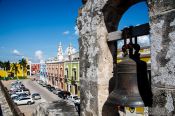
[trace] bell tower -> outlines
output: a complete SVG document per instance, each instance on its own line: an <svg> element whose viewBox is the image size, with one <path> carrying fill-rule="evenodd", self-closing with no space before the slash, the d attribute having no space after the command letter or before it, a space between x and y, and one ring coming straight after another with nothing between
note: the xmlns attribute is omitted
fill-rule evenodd
<svg viewBox="0 0 175 116"><path fill-rule="evenodd" d="M59 61L63 61L63 54L61 42L60 43L58 47L57 60Z"/></svg>

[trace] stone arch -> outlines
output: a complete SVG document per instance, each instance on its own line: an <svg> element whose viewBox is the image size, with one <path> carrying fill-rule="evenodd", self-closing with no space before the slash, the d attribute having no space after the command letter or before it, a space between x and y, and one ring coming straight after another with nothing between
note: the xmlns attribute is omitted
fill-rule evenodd
<svg viewBox="0 0 175 116"><path fill-rule="evenodd" d="M119 23L124 13L132 6L136 4L145 1L146 3L146 0L108 0L104 7L103 6L102 13L103 11L105 25L108 32L108 33L116 31L118 28ZM109 94L114 88L116 83L115 78L117 76L116 67L117 46L115 45L118 43L114 42L108 42L108 45L110 50L113 57L113 76L109 81L109 88L108 86ZM106 101L104 104L102 111L102 116L106 116L108 115L113 116L120 115L115 106L113 106Z"/></svg>
<svg viewBox="0 0 175 116"><path fill-rule="evenodd" d="M84 5L80 8L79 12L79 16L77 19L77 26L79 30L80 59L80 84L81 102L81 116L102 116L102 109L109 93L106 89L108 89L109 85L109 81L115 73L115 60L116 52L115 43L111 42L107 43L107 37L108 33L117 30L116 26L123 13L132 5L145 0L83 0ZM174 88L175 84L174 81L175 77L173 68L175 64L174 59L175 54L173 50L174 48L174 43L171 41L174 41L175 29L175 4L175 0L148 0L150 22L149 23L150 27L151 47L151 61L152 85L156 84L163 85L160 87L156 87L152 86L153 94L153 107L152 114L159 115L174 114L174 104L175 100L173 98L175 95L171 89L171 87L167 88L167 84ZM119 14L118 17L113 17L117 13L114 8L121 8L120 16ZM157 108L161 108L163 110L157 109L161 112L156 112ZM111 109L111 112L115 110L116 109ZM120 6L124 6L123 10ZM168 96L161 96L166 94ZM110 113L110 109L109 111L106 113ZM105 114L108 116L110 114Z"/></svg>
<svg viewBox="0 0 175 116"><path fill-rule="evenodd" d="M108 31L109 32L111 32L116 31L121 18L123 15L128 9L129 8L134 5L140 2L147 1L145 0L108 0L108 1L102 10L103 12L105 24Z"/></svg>

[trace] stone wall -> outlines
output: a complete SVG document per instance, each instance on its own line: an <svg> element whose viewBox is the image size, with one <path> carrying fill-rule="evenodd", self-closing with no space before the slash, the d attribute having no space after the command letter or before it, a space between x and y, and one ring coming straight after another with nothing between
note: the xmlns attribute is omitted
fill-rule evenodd
<svg viewBox="0 0 175 116"><path fill-rule="evenodd" d="M37 107L33 113L33 116L79 116L75 108L74 104L62 100L62 101L55 102L51 103L40 103Z"/></svg>
<svg viewBox="0 0 175 116"><path fill-rule="evenodd" d="M108 90L109 81L110 79L113 75L113 62L112 55L108 46L107 42L106 37L108 33L105 24L102 11L101 10L105 4L107 0L88 0L80 13L81 13L81 16L79 16L77 21L77 25L80 31L79 32L80 37L79 41L80 49L80 77L81 109L81 116L97 116L97 115L101 116L102 114L102 108L107 98L109 93Z"/></svg>
<svg viewBox="0 0 175 116"><path fill-rule="evenodd" d="M174 110L175 92L174 94L175 86L175 1L173 0L150 0L148 1L150 12L149 11L150 19L150 24L151 32L150 30L151 38L151 61L152 81L152 90L154 95L153 100L153 108L150 108L151 114L159 116L160 114L163 115L170 115L175 114Z"/></svg>
<svg viewBox="0 0 175 116"><path fill-rule="evenodd" d="M2 110L2 116L13 116L12 112L8 104L2 89L0 85L0 106L1 110L0 111ZM0 114L1 116L1 111Z"/></svg>
<svg viewBox="0 0 175 116"><path fill-rule="evenodd" d="M125 11L131 6L137 3L146 0L83 0L84 4L81 8L79 12L79 16L77 19L77 25L79 30L80 62L80 76L81 108L81 116L114 116L119 115L115 111L115 107L106 107L105 103L110 92L113 88L115 83L115 79L113 78L116 74L116 66L115 62L116 56L116 47L114 42L108 43L107 40L107 34L110 32L115 31L120 19ZM153 107L149 108L149 112L154 115L167 114L174 114L174 101L175 96L174 92L175 86L175 47L175 8L175 0L147 0L149 10L151 34L151 56L152 64L151 62L152 76L152 90L154 95L153 100Z"/></svg>

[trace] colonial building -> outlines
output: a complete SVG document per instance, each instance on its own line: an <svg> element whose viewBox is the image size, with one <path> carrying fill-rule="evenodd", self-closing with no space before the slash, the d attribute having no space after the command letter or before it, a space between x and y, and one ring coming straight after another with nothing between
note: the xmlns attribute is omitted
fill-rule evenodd
<svg viewBox="0 0 175 116"><path fill-rule="evenodd" d="M40 73L40 63L31 63L31 75L36 75Z"/></svg>
<svg viewBox="0 0 175 116"><path fill-rule="evenodd" d="M73 94L79 95L80 94L79 91L79 85L80 87L79 82L79 53L77 52L78 53L71 54L71 56L68 55L69 58L73 58L71 59L70 59L64 62L64 70L65 82L65 86L64 86L66 91L72 92L70 93Z"/></svg>
<svg viewBox="0 0 175 116"><path fill-rule="evenodd" d="M79 95L79 60L79 52L75 53L75 49L73 48L71 44L67 47L66 52L64 58L63 56L63 52L61 44L61 42L58 47L58 50L57 57L46 61L46 69L48 81L49 82L47 83L56 88L59 88L63 90L71 92L71 94L74 94Z"/></svg>
<svg viewBox="0 0 175 116"><path fill-rule="evenodd" d="M56 87L54 88L58 88L63 89L64 81L63 82L64 78L64 72L63 68L64 69L63 54L61 42L58 47L58 50L57 57L53 59L46 61L46 65L47 69L46 67L47 72L48 84L51 84L49 85Z"/></svg>
<svg viewBox="0 0 175 116"><path fill-rule="evenodd" d="M42 61L44 60L40 61L40 80L41 80L46 83L48 82L46 72L46 65L44 61Z"/></svg>

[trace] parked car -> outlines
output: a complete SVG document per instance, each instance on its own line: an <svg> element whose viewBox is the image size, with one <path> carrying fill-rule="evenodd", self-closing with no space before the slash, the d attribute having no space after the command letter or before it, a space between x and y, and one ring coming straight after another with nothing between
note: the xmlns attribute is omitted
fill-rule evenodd
<svg viewBox="0 0 175 116"><path fill-rule="evenodd" d="M57 88L52 91L52 92L57 95L58 95L59 91L60 93L61 91L62 90Z"/></svg>
<svg viewBox="0 0 175 116"><path fill-rule="evenodd" d="M48 90L52 92L54 89L55 91L55 87L48 87Z"/></svg>
<svg viewBox="0 0 175 116"><path fill-rule="evenodd" d="M30 94L30 93L29 89L25 88L26 89L18 89L16 92L16 94L24 93L29 94Z"/></svg>
<svg viewBox="0 0 175 116"><path fill-rule="evenodd" d="M26 104L30 105L34 103L34 100L30 97L26 97L22 98L19 98L14 100L14 103L18 105Z"/></svg>
<svg viewBox="0 0 175 116"><path fill-rule="evenodd" d="M48 84L47 86L46 84L46 87L47 89L51 87L52 86Z"/></svg>
<svg viewBox="0 0 175 116"><path fill-rule="evenodd" d="M45 83L43 83L42 86L45 87L48 85Z"/></svg>
<svg viewBox="0 0 175 116"><path fill-rule="evenodd" d="M67 96L67 99L75 103L80 103L80 100L78 96L76 95L69 95L71 96Z"/></svg>
<svg viewBox="0 0 175 116"><path fill-rule="evenodd" d="M17 96L18 98L18 95L16 94L11 94L10 98L11 97L12 98Z"/></svg>
<svg viewBox="0 0 175 116"><path fill-rule="evenodd" d="M58 93L58 97L65 99L69 96L71 95L71 93L67 91L61 91Z"/></svg>
<svg viewBox="0 0 175 116"><path fill-rule="evenodd" d="M18 96L12 96L11 98L13 101L19 98Z"/></svg>
<svg viewBox="0 0 175 116"><path fill-rule="evenodd" d="M30 97L30 95L26 93L21 93L16 95L18 95L18 97L22 98L26 97Z"/></svg>
<svg viewBox="0 0 175 116"><path fill-rule="evenodd" d="M42 85L44 82L41 80L39 80L39 84Z"/></svg>
<svg viewBox="0 0 175 116"><path fill-rule="evenodd" d="M37 99L41 99L41 97L39 93L33 93L32 95L32 99L37 100Z"/></svg>

